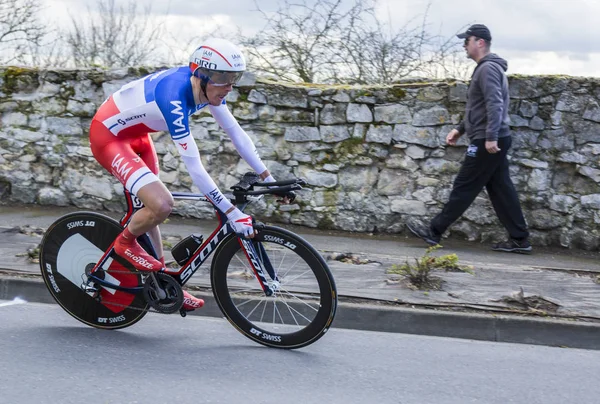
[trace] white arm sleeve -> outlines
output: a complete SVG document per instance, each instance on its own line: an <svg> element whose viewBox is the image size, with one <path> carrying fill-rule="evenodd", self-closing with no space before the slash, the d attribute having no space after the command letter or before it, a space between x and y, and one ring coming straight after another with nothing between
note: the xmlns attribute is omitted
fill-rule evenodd
<svg viewBox="0 0 600 404"><path fill-rule="evenodd" d="M198 152L197 156L190 156L182 155L181 157L185 164L191 178L194 183L206 197L210 199L221 212L225 213L233 206L229 200L221 192L204 167Z"/></svg>
<svg viewBox="0 0 600 404"><path fill-rule="evenodd" d="M263 173L267 168L259 156L255 146L251 139L241 127L224 103L218 106L209 105L209 108L214 118L221 127L229 136L234 146L240 155L252 168L257 174Z"/></svg>

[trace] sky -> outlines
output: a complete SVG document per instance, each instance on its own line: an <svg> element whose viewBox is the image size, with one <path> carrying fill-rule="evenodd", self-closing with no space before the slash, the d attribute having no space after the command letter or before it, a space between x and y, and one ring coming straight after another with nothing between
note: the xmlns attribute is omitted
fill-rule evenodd
<svg viewBox="0 0 600 404"><path fill-rule="evenodd" d="M432 32L449 37L472 23L484 23L490 28L492 35L492 50L509 62L509 74L559 74L600 77L600 0L378 0L377 16L392 27L401 27L417 18L422 18L428 6L427 21ZM252 0L137 0L138 5L152 5L153 13L161 17L173 37L181 38L180 44L186 44L189 38L212 30L217 26L227 27L235 31L238 26L248 36L260 29L264 21ZM55 21L65 18L65 11L74 14L85 12L87 7L93 8L98 0L44 0L46 5L46 18ZM259 0L260 8L266 12L275 11L279 0ZM127 4L128 0L115 0L117 4Z"/></svg>

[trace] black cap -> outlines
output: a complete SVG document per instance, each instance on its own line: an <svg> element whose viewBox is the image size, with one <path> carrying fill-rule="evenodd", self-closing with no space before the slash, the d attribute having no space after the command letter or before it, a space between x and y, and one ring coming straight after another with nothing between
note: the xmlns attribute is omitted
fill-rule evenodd
<svg viewBox="0 0 600 404"><path fill-rule="evenodd" d="M468 28L465 32L457 35L458 38L463 39L473 36L489 41L492 39L490 31L485 25L481 24L474 24Z"/></svg>

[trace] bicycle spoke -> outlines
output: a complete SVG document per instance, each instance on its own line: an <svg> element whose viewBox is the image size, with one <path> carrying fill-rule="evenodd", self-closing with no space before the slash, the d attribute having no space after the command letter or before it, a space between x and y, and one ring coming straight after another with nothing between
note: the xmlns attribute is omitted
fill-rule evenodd
<svg viewBox="0 0 600 404"><path fill-rule="evenodd" d="M248 315L247 317L250 317L254 312L260 305L262 302L262 300L259 300L259 302L257 304ZM265 303L266 305L266 300Z"/></svg>
<svg viewBox="0 0 600 404"><path fill-rule="evenodd" d="M286 279L286 284L289 283L290 283L300 278L306 274L308 273L312 273L313 272L309 269L299 275L295 277L290 279ZM285 277L282 278L285 279Z"/></svg>
<svg viewBox="0 0 600 404"><path fill-rule="evenodd" d="M315 309L312 305L308 304L305 300L301 299L295 295L295 294L284 289L282 289L287 295L303 304L316 312L318 311L318 308Z"/></svg>
<svg viewBox="0 0 600 404"><path fill-rule="evenodd" d="M292 316L297 325L298 324L296 319L292 312L292 310L297 313L297 314L303 318L304 318L309 324L312 320L303 315L303 314L290 305L286 302L283 302L286 306L292 315ZM312 310L313 308L309 306Z"/></svg>

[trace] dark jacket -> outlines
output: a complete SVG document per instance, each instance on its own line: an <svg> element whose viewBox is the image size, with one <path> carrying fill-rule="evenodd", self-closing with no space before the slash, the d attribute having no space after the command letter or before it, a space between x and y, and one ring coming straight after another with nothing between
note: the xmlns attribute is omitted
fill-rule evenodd
<svg viewBox="0 0 600 404"><path fill-rule="evenodd" d="M506 61L495 54L490 53L480 60L472 75L468 91L466 108L464 119L457 128L461 134L466 133L470 141L477 139L496 140L501 137L510 136L509 119L508 113L509 107L509 95L508 82L505 72L508 66Z"/></svg>

